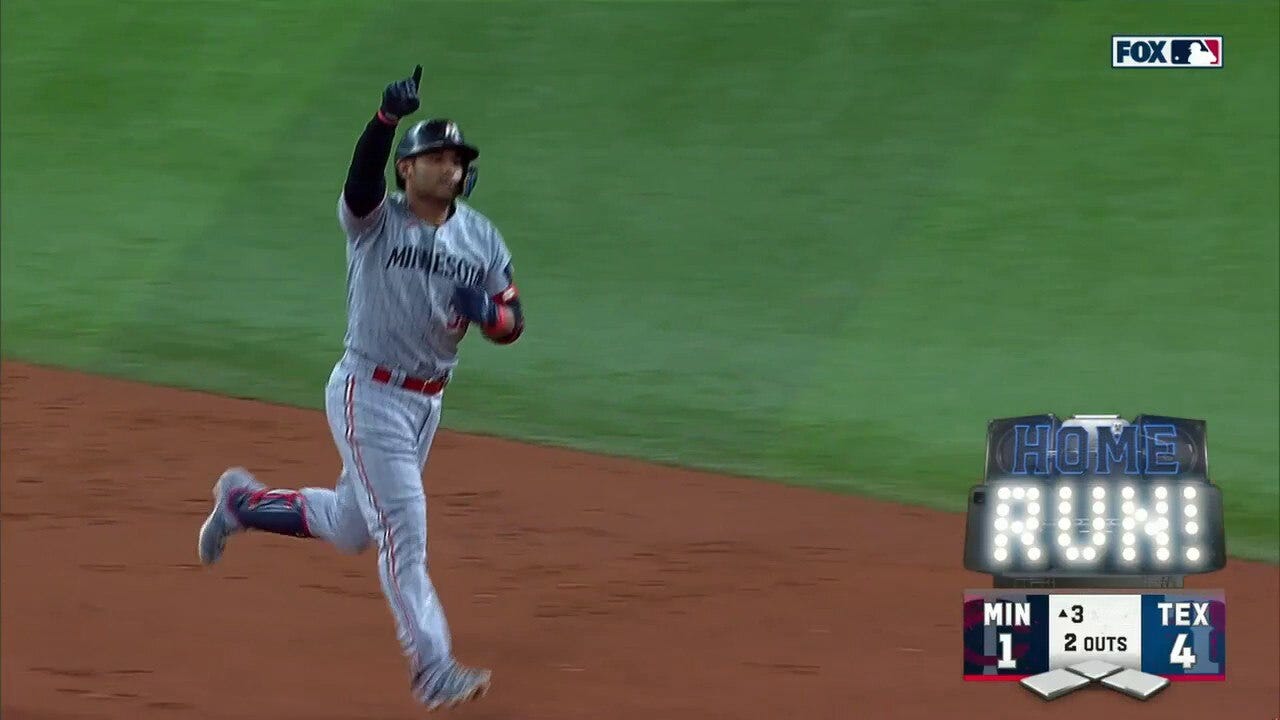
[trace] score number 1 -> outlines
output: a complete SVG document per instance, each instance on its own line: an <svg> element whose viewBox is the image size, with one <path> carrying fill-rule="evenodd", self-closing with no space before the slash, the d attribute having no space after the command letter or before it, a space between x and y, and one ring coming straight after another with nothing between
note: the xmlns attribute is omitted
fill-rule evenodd
<svg viewBox="0 0 1280 720"><path fill-rule="evenodd" d="M998 641L1000 656L997 663L997 668L1001 670L1015 669L1017 664L1012 655L1012 638L1011 634L1005 633L998 634Z"/></svg>

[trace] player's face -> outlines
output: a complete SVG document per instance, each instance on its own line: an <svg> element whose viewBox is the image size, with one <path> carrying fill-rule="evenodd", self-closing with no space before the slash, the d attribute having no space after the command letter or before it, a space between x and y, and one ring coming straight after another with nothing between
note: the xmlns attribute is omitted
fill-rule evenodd
<svg viewBox="0 0 1280 720"><path fill-rule="evenodd" d="M412 159L406 174L406 188L411 194L421 197L443 200L451 200L455 197L463 172L463 156L456 149L447 148L422 154Z"/></svg>

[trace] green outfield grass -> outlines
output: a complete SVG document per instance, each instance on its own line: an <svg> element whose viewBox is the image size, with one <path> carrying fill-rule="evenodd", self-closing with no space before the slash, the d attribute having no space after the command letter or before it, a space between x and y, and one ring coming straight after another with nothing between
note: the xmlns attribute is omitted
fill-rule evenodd
<svg viewBox="0 0 1280 720"><path fill-rule="evenodd" d="M2 21L2 330L3 356L316 407L343 330L343 251L334 208L353 142L388 82L426 64L424 114L450 114L484 151L475 204L506 232L530 318L526 338L508 349L470 340L448 399L444 425L962 509L966 488L980 479L986 419L1042 411L1177 414L1209 420L1213 479L1224 488L1231 553L1277 561L1280 376L1278 3L949 2L723 3L92 2L5 0ZM1108 67L1109 35L1147 32L1225 35L1222 71L1119 71Z"/></svg>

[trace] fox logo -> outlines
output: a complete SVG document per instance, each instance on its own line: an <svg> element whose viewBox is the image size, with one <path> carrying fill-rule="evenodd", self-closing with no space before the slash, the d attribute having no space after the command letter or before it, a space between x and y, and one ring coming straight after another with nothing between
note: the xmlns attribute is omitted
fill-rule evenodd
<svg viewBox="0 0 1280 720"><path fill-rule="evenodd" d="M1222 68L1223 40L1222 36L1112 36L1112 68Z"/></svg>

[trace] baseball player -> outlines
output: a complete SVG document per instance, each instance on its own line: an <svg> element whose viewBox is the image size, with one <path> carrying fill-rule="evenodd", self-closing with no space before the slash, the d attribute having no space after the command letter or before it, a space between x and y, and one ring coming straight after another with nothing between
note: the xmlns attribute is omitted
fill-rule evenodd
<svg viewBox="0 0 1280 720"><path fill-rule="evenodd" d="M489 688L491 671L464 666L455 660L445 615L426 569L426 503L422 476L441 413L443 391L455 366L458 344L473 323L492 343L511 344L521 335L525 322L513 277L510 253L500 233L487 218L464 202L475 184L478 148L466 142L456 123L443 118L419 122L405 131L395 151L395 176L399 192L387 192L384 173L398 123L419 108L420 64L411 77L386 86L380 108L358 139L336 210L346 239L348 319L343 354L332 371L326 390L327 420L344 465L335 488L268 489L242 467L229 468L214 485L214 508L199 531L198 550L202 564L217 562L230 536L249 529L327 541L346 553L360 553L372 543L377 549L380 580L410 667L412 693L429 708L446 707L482 696Z"/></svg>

